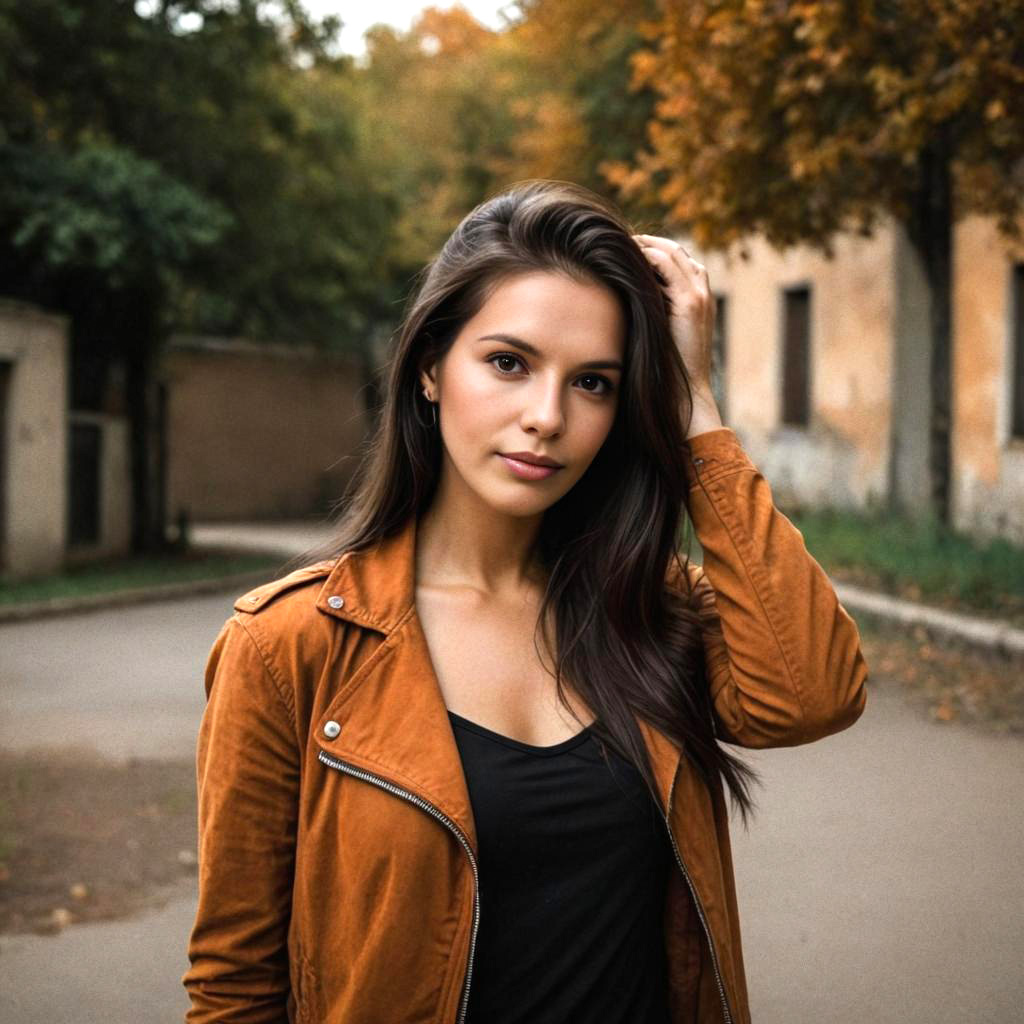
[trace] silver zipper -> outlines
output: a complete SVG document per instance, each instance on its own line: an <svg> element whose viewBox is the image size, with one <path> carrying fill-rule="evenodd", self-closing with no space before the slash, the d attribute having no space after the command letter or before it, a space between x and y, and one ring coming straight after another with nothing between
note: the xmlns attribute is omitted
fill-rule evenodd
<svg viewBox="0 0 1024 1024"><path fill-rule="evenodd" d="M477 862L469 842L462 830L447 816L436 807L418 796L381 777L331 757L321 749L318 753L318 759L333 768L376 785L414 804L438 820L454 834L466 851L472 868L474 880L473 921L468 959L457 1024L463 1024L466 1015L480 913L479 906L479 880Z"/></svg>
<svg viewBox="0 0 1024 1024"><path fill-rule="evenodd" d="M733 1020L728 1002L719 968L717 956L711 934L701 902L680 854L669 821L669 813L663 815L675 857L691 892L698 915L705 932L710 950L713 967L723 1008L725 1024L733 1024ZM668 807L670 812L672 805L672 799L678 771L678 765L670 787L668 799Z"/></svg>

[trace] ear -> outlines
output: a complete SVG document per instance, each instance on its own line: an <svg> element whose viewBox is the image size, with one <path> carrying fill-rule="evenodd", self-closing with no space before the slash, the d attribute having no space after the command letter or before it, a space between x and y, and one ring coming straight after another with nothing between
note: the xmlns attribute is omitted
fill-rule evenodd
<svg viewBox="0 0 1024 1024"><path fill-rule="evenodd" d="M425 388L427 392L436 398L437 390L436 367L436 362L421 368L419 375L419 384L421 392Z"/></svg>

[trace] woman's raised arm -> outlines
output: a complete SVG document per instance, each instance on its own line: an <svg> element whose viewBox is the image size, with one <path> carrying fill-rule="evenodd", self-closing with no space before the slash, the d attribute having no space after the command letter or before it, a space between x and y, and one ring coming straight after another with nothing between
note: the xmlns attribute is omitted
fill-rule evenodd
<svg viewBox="0 0 1024 1024"><path fill-rule="evenodd" d="M691 580L699 593L709 682L720 739L746 747L790 746L810 742L850 726L865 708L867 669L856 624L842 606L826 573L807 551L802 535L775 506L769 486L730 428L722 427L692 436L687 442L688 510L704 553L703 570L690 567Z"/></svg>

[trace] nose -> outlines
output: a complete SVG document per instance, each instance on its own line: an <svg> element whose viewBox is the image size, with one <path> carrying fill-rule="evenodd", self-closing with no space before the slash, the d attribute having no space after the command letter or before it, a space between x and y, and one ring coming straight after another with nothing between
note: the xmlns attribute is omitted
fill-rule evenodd
<svg viewBox="0 0 1024 1024"><path fill-rule="evenodd" d="M534 432L541 436L559 435L565 428L562 389L558 380L553 376L546 381L538 376L524 392L525 403L521 416L521 426L525 431Z"/></svg>

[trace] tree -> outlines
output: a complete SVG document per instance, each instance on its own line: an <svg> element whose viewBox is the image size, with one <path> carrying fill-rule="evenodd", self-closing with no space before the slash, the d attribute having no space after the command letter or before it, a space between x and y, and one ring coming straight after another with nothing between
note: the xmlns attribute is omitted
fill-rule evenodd
<svg viewBox="0 0 1024 1024"><path fill-rule="evenodd" d="M116 146L90 143L69 155L41 146L10 146L0 149L0 170L7 184L4 196L7 218L15 224L10 246L57 306L71 313L76 354L73 366L88 365L88 356L101 354L105 361L115 360L125 368L127 406L132 427L133 522L137 549L160 547L163 521L159 513L163 491L160 455L158 380L153 367L160 330L159 318L177 274L187 267L195 252L216 242L231 222L224 210L164 173L158 166ZM157 537L146 535L147 528L161 531Z"/></svg>
<svg viewBox="0 0 1024 1024"><path fill-rule="evenodd" d="M638 0L636 16L648 45L633 56L634 87L654 89L658 97L645 148L628 160L610 161L602 169L621 194L661 205L670 224L688 232L702 247L725 247L757 232L779 249L806 242L831 255L830 237L850 229L869 235L882 213L904 224L929 286L931 347L930 482L932 507L940 522L950 520L950 393L951 233L953 222L971 212L993 216L1004 235L1018 240L1024 181L1024 10L1023 0L746 0L691 0L685 4L663 3L658 17L642 19Z"/></svg>
<svg viewBox="0 0 1024 1024"><path fill-rule="evenodd" d="M511 104L517 127L507 160L498 168L505 178L549 177L573 180L611 197L615 192L603 170L609 162L630 160L646 143L646 125L653 115L655 92L647 87L630 88L632 55L645 43L639 27L657 12L655 0L607 0L599 5L586 0L517 0L518 17L505 36L505 47L519 56L517 89ZM644 196L618 196L627 214L641 221L660 214L659 206L643 203Z"/></svg>
<svg viewBox="0 0 1024 1024"><path fill-rule="evenodd" d="M509 103L521 83L513 56L502 46L502 35L480 24L462 7L423 9L406 33L385 25L377 25L367 34L367 60L357 77L361 118L373 143L377 185L393 199L398 211L389 239L389 276L396 286L395 299L423 264L432 257L459 220L503 181L497 166L508 153L514 126Z"/></svg>
<svg viewBox="0 0 1024 1024"><path fill-rule="evenodd" d="M383 305L378 271L390 208L375 188L360 143L351 91L351 62L329 55L337 21L310 19L295 0L285 0L272 20L259 0L153 0L145 5L127 0L0 0L0 167L0 269L6 292L71 314L75 384L94 382L94 398L115 365L125 368L132 443L133 547L140 551L164 544L158 361L163 340L172 329L228 332L354 347Z"/></svg>

